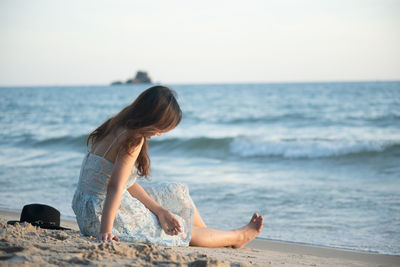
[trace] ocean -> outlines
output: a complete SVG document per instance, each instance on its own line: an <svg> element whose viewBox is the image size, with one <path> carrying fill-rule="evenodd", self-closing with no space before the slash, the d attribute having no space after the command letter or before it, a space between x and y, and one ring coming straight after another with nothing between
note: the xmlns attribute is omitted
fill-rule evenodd
<svg viewBox="0 0 400 267"><path fill-rule="evenodd" d="M330 83L211 84L168 85L177 92L183 114L182 122L176 129L149 141L152 170L151 180L142 182L177 181L186 183L202 217L209 227L227 229L240 227L248 222L253 212L263 214L265 223L260 238L379 253L400 255L400 82L334 82ZM86 151L85 145L88 134L108 118L133 101L148 85L120 86L58 86L36 87L0 87L0 209L20 211L25 204L34 203L48 204L60 210L64 219L74 219L71 202L78 179L81 163Z"/></svg>

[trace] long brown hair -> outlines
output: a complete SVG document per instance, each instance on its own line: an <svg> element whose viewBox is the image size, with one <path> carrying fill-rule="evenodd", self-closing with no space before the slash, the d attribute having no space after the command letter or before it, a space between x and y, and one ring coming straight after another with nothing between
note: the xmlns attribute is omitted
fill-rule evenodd
<svg viewBox="0 0 400 267"><path fill-rule="evenodd" d="M121 146L128 153L142 141L143 137L147 137L153 135L158 132L166 132L176 127L179 123L182 117L182 112L175 97L176 93L168 88L163 86L153 86L140 94L134 102L124 108L116 115L110 118L106 121L89 135L87 141L88 146L90 142L95 143L101 140L110 133L121 127L128 130L132 133ZM146 138L144 138L144 142L135 164L137 168L139 176L147 177L150 173L150 159L148 155L148 146Z"/></svg>

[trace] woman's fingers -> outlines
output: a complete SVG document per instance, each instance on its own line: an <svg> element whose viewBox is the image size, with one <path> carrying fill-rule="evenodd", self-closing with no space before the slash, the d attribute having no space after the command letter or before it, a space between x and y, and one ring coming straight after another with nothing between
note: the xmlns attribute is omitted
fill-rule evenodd
<svg viewBox="0 0 400 267"><path fill-rule="evenodd" d="M103 242L110 241L114 240L119 242L120 240L119 238L111 233L102 233L97 237L97 241L99 242Z"/></svg>
<svg viewBox="0 0 400 267"><path fill-rule="evenodd" d="M181 232L181 226L178 220L176 218L173 222L173 228L174 228L179 232Z"/></svg>
<svg viewBox="0 0 400 267"><path fill-rule="evenodd" d="M166 233L169 235L176 235L180 233L182 231L180 230L175 227L171 227L166 229Z"/></svg>
<svg viewBox="0 0 400 267"><path fill-rule="evenodd" d="M176 235L182 232L182 228L178 220L171 212L167 211L166 212L159 216L160 225L161 225L165 233L169 235Z"/></svg>
<svg viewBox="0 0 400 267"><path fill-rule="evenodd" d="M172 222L172 224L170 224L170 228L168 229L170 229L177 232L177 233L181 232L181 227L178 220L174 219Z"/></svg>

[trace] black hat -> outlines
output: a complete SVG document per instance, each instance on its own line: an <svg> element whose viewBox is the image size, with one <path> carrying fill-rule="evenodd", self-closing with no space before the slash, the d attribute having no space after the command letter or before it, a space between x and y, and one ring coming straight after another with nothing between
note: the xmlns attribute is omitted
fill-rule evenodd
<svg viewBox="0 0 400 267"><path fill-rule="evenodd" d="M45 229L66 230L72 230L69 228L60 227L60 212L56 209L50 206L42 204L30 204L24 206L21 213L20 217L20 221L8 221L7 224L13 225L18 222L18 223L27 222L31 224Z"/></svg>

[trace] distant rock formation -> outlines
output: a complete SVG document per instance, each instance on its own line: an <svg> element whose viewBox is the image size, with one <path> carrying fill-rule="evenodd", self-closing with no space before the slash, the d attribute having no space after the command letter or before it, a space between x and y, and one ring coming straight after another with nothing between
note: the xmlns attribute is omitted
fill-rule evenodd
<svg viewBox="0 0 400 267"><path fill-rule="evenodd" d="M124 84L120 81L115 81L110 84L112 85L120 85Z"/></svg>
<svg viewBox="0 0 400 267"><path fill-rule="evenodd" d="M130 84L150 83L152 83L151 79L146 71L137 71L137 72L134 78L131 78L129 79L124 83L120 81L115 81L111 83L111 85L115 85Z"/></svg>

